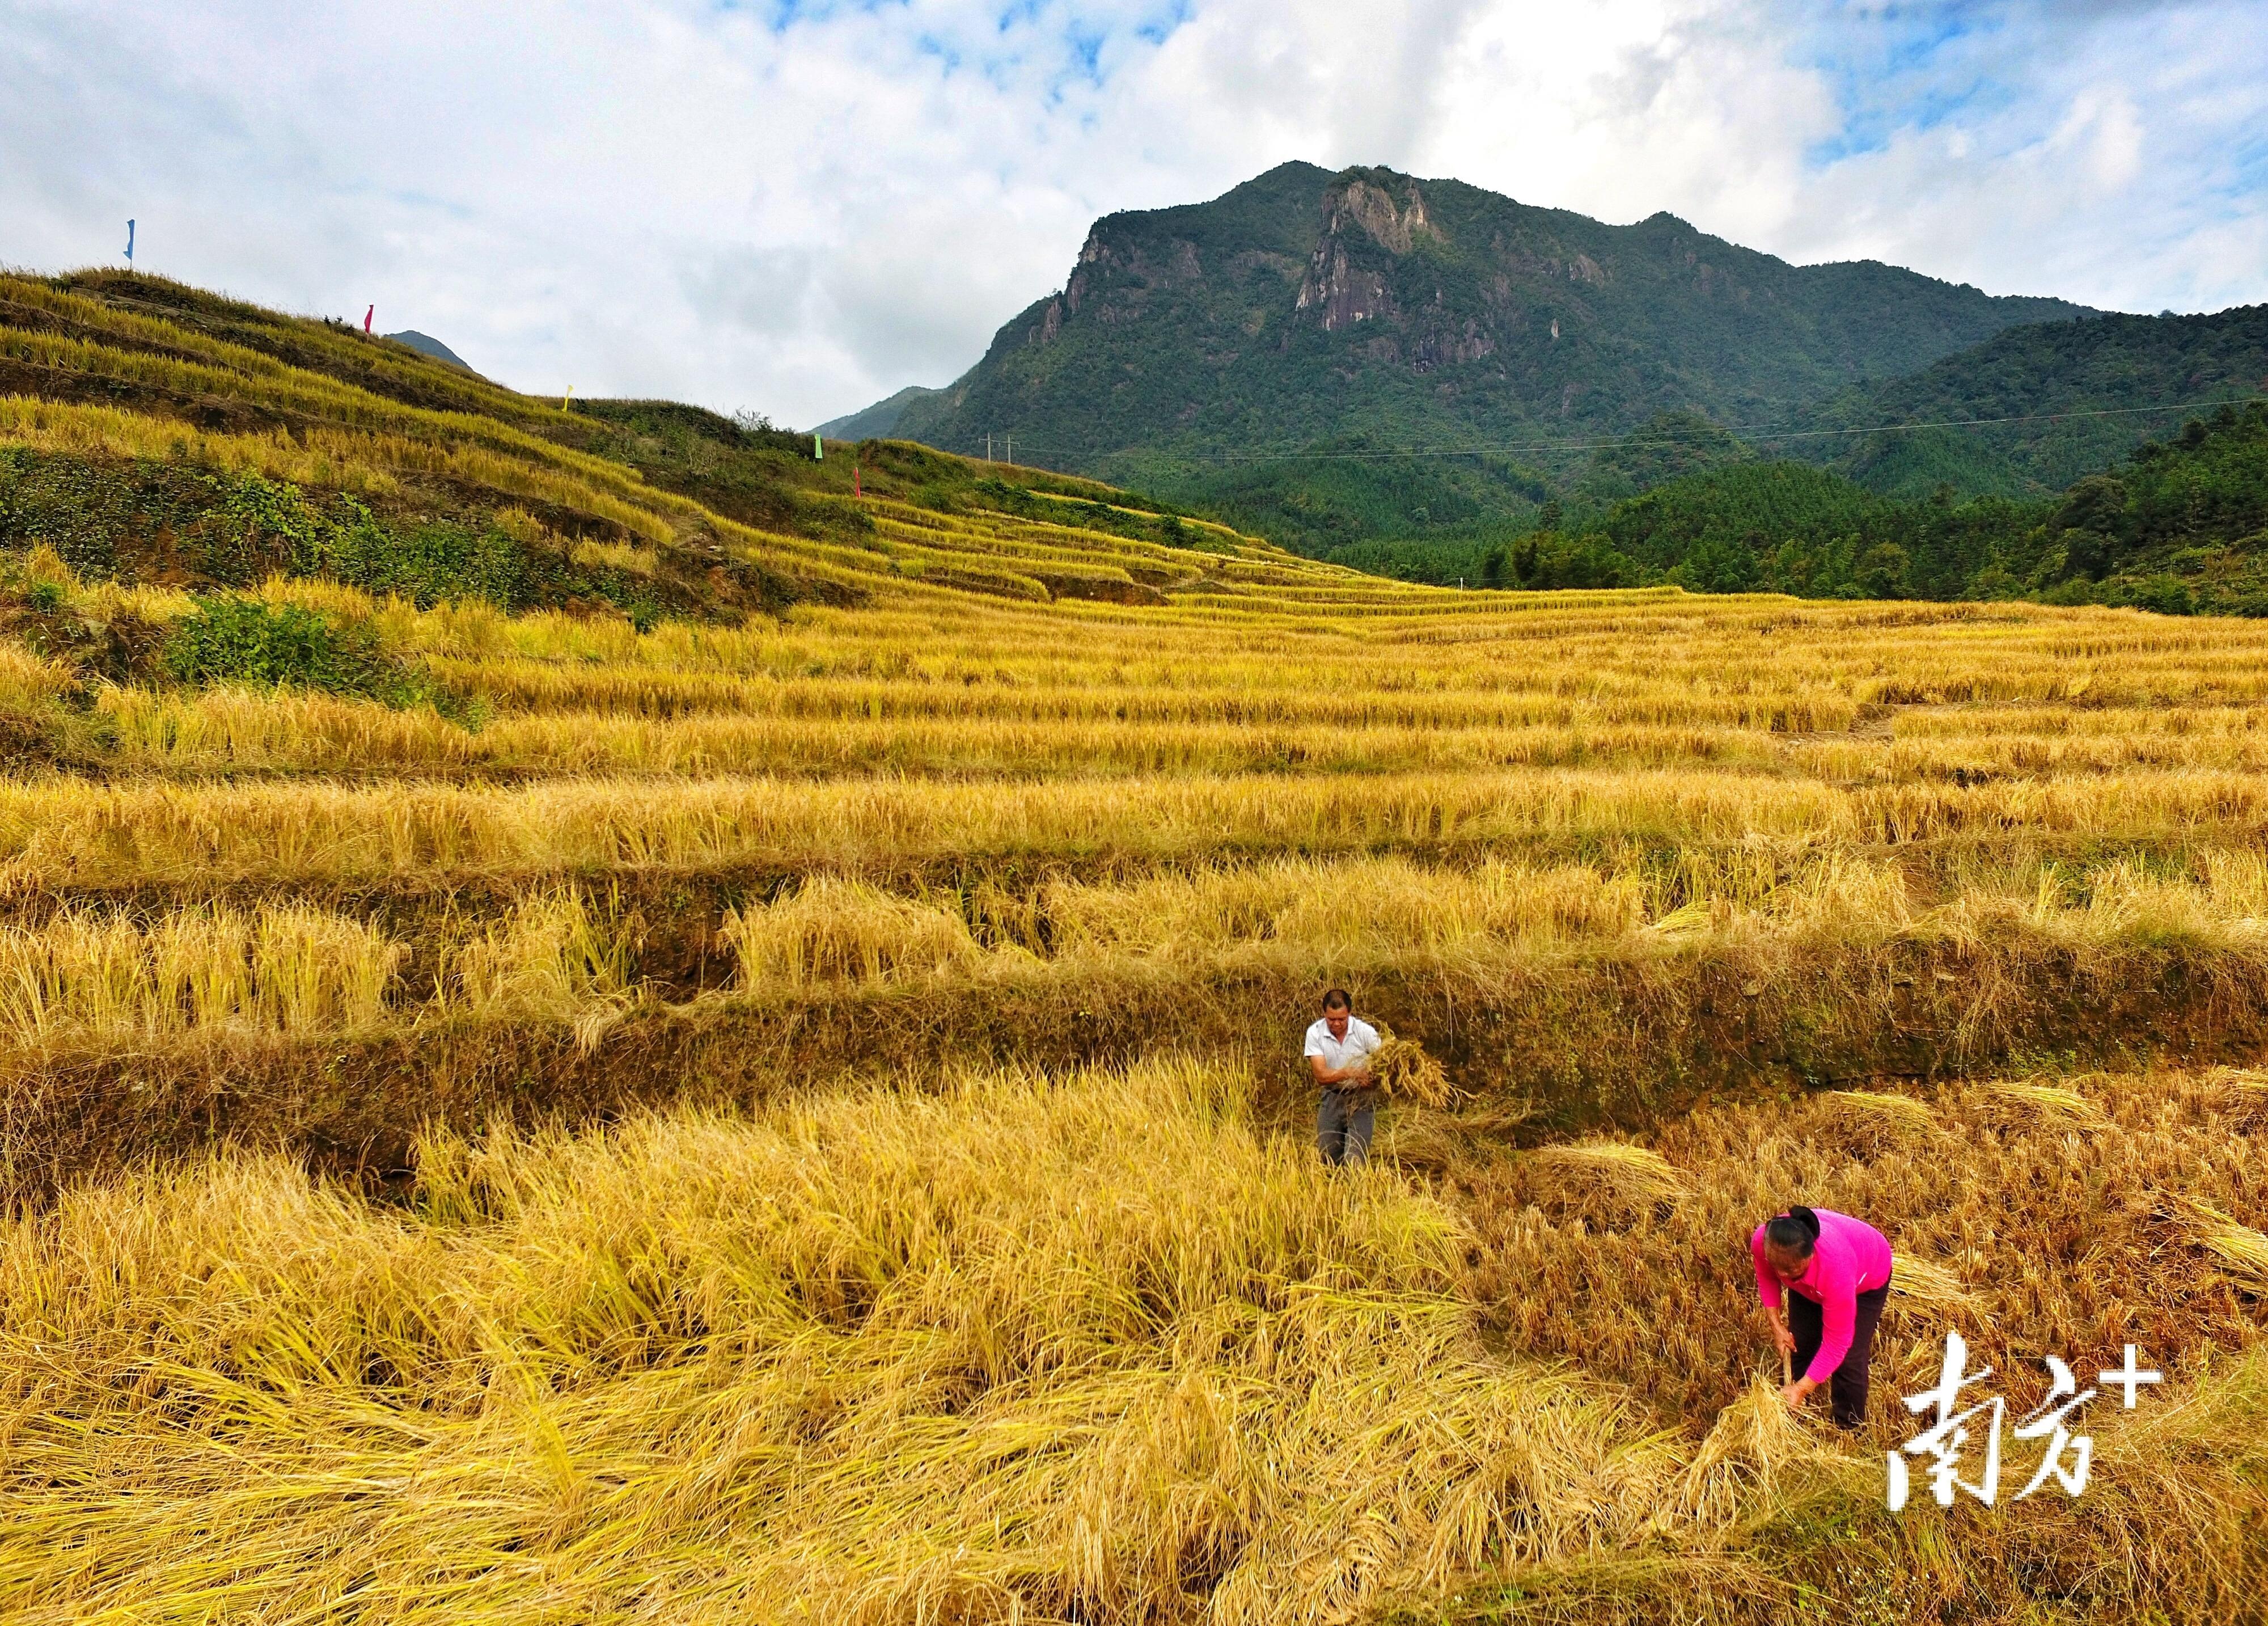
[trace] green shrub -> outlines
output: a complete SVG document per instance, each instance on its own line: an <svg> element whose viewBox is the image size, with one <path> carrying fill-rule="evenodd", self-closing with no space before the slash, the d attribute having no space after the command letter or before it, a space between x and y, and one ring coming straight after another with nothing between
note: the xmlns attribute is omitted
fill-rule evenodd
<svg viewBox="0 0 2268 1626"><path fill-rule="evenodd" d="M2189 586L2177 577L2169 573L2158 573L2132 582L2122 597L2134 607L2166 615L2189 615L2196 612L2196 602Z"/></svg>
<svg viewBox="0 0 2268 1626"><path fill-rule="evenodd" d="M378 595L397 595L426 608L445 599L480 597L515 612L547 601L542 572L517 541L491 527L478 529L443 521L389 528L351 498L340 498L337 519L294 551L297 573L329 576ZM555 560L550 574L570 576L563 561Z"/></svg>
<svg viewBox="0 0 2268 1626"><path fill-rule="evenodd" d="M232 680L278 686L292 686L378 699L390 705L406 706L428 698L427 685L391 654L365 627L335 625L323 617L302 608L232 596L207 599L174 629L163 651L162 666L178 681L196 685Z"/></svg>

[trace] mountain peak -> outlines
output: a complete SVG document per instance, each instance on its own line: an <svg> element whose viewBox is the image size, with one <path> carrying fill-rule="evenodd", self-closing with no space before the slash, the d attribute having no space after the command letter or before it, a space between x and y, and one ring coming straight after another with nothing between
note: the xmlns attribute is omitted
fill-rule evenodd
<svg viewBox="0 0 2268 1626"><path fill-rule="evenodd" d="M2014 324L2076 315L2080 307L2053 299L1999 299L1885 266L1801 267L1715 238L1663 211L1630 226L1528 204L1466 183L1359 165L1333 172L1297 161L1278 166L1204 203L1107 215L1094 222L1060 292L1041 298L1002 328L979 365L944 391L907 404L895 432L962 452L1012 432L1020 447L1066 469L1155 478L1145 460L1252 456L1368 436L1381 444L1467 445L1619 432L1667 412L1693 411L1734 425L1808 410L1859 381L1909 373Z"/></svg>
<svg viewBox="0 0 2268 1626"><path fill-rule="evenodd" d="M445 344L417 330L404 330L382 336L387 339L402 344L414 351L450 366L469 372L471 368Z"/></svg>
<svg viewBox="0 0 2268 1626"><path fill-rule="evenodd" d="M1352 171L1335 179L1322 195L1323 232L1326 239L1344 231L1351 225L1358 226L1381 246L1396 254L1409 254L1417 240L1440 235L1427 215L1423 194L1415 180L1384 171Z"/></svg>

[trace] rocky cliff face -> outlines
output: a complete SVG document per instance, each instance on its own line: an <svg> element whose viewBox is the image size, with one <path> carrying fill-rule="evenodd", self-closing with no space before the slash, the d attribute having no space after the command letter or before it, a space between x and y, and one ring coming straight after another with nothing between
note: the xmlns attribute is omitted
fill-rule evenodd
<svg viewBox="0 0 2268 1626"><path fill-rule="evenodd" d="M1422 194L1414 181L1403 181L1398 199L1384 188L1363 178L1333 183L1322 196L1322 231L1295 299L1295 310L1315 312L1325 331L1336 331L1361 322L1392 316L1397 313L1384 275L1380 270L1350 265L1348 237L1364 240L1391 255L1408 255L1416 242L1438 236L1425 213Z"/></svg>
<svg viewBox="0 0 2268 1626"><path fill-rule="evenodd" d="M1479 361L1493 354L1498 344L1491 313L1452 308L1437 277L1430 298L1406 313L1395 296L1395 261L1425 247L1446 251L1453 247L1427 214L1423 191L1416 181L1396 177L1389 187L1363 177L1335 182L1322 195L1321 235L1294 300L1294 312L1309 314L1325 332L1336 332L1363 322L1376 322L1395 331L1373 333L1363 353L1376 361L1424 373L1442 366Z"/></svg>

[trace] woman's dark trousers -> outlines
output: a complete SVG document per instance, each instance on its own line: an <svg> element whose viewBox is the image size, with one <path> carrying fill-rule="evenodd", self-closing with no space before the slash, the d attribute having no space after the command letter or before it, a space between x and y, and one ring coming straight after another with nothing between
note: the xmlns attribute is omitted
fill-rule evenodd
<svg viewBox="0 0 2268 1626"><path fill-rule="evenodd" d="M1834 1423L1845 1428L1856 1428L1863 1421L1868 1400L1868 1368L1872 1347L1889 1289L1888 1284L1856 1295L1852 1341L1842 1362L1833 1371L1829 1385ZM1792 1369L1797 1377L1804 1376L1819 1349L1823 1335L1823 1312L1819 1304L1790 1290L1785 1295L1789 1327L1797 1342Z"/></svg>

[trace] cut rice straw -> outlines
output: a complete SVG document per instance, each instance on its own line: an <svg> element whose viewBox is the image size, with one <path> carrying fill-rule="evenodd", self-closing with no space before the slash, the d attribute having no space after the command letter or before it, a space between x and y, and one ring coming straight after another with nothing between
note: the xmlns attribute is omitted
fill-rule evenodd
<svg viewBox="0 0 2268 1626"><path fill-rule="evenodd" d="M1390 1097L1409 1099L1430 1107L1447 1107L1456 1096L1441 1065L1427 1053L1418 1041L1388 1036L1370 1058L1369 1069L1373 1081Z"/></svg>
<svg viewBox="0 0 2268 1626"><path fill-rule="evenodd" d="M2013 1107L2029 1110L2046 1119L2061 1120L2075 1127L2099 1127L2110 1121L2101 1109L2075 1090L2055 1086L2002 1080L1985 1086L1988 1093Z"/></svg>
<svg viewBox="0 0 2268 1626"><path fill-rule="evenodd" d="M1895 1257L1891 1284L1894 1291L1918 1304L1939 1310L1971 1309L1978 1304L1975 1296L1957 1275L1941 1265L1901 1253Z"/></svg>
<svg viewBox="0 0 2268 1626"><path fill-rule="evenodd" d="M1617 1141L1547 1147L1528 1154L1529 1164L1603 1186L1626 1199L1646 1202L1676 1202L1693 1190L1690 1178L1654 1150Z"/></svg>
<svg viewBox="0 0 2268 1626"><path fill-rule="evenodd" d="M1940 1127L1938 1118L1927 1104L1907 1096L1852 1090L1832 1092L1825 1098L1829 1107L1882 1127L1910 1133L1927 1133Z"/></svg>
<svg viewBox="0 0 2268 1626"><path fill-rule="evenodd" d="M2268 1237L2208 1203L2191 1199L2185 1204L2199 1225L2198 1239L2219 1261L2224 1269L2254 1291L2268 1291Z"/></svg>

